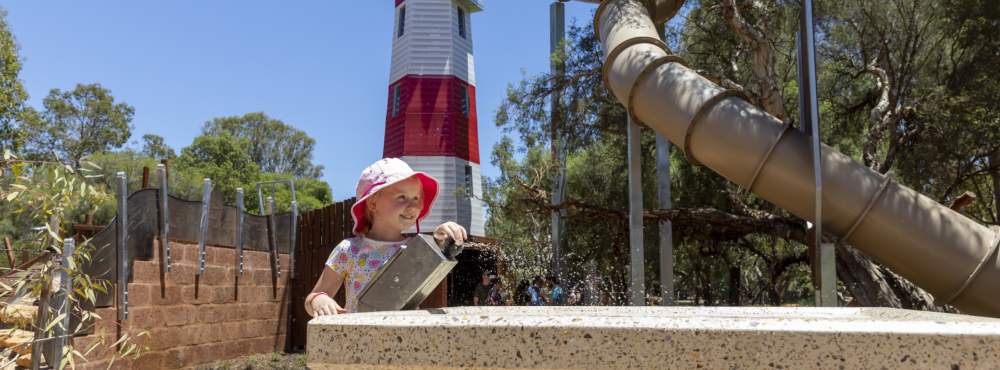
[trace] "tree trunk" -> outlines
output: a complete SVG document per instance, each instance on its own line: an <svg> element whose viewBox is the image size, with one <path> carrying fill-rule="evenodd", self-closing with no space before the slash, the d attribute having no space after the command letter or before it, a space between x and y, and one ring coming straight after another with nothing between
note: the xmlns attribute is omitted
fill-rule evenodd
<svg viewBox="0 0 1000 370"><path fill-rule="evenodd" d="M990 174L993 184L994 215L994 222L1000 226L1000 147L995 149L990 158L989 165L992 169Z"/></svg>
<svg viewBox="0 0 1000 370"><path fill-rule="evenodd" d="M947 312L956 312L953 308L936 305L933 296L917 286L886 268L873 262L850 245L837 243L837 271L838 277L844 284L848 291L855 300L854 305L863 306L875 306Z"/></svg>
<svg viewBox="0 0 1000 370"><path fill-rule="evenodd" d="M836 252L837 276L841 281L855 300L852 305L867 306L901 307L901 304L884 278L881 269L869 262L865 256L851 246L838 242Z"/></svg>
<svg viewBox="0 0 1000 370"><path fill-rule="evenodd" d="M741 268L737 265L731 265L729 269L729 291L728 304L732 306L742 306L741 297Z"/></svg>
<svg viewBox="0 0 1000 370"><path fill-rule="evenodd" d="M781 293L779 287L780 281L779 283L780 273L776 273L776 267L772 265L773 266L769 266L769 279L767 287L767 291L770 305L776 306L781 305L782 301Z"/></svg>
<svg viewBox="0 0 1000 370"><path fill-rule="evenodd" d="M788 115L784 105L784 101L778 79L773 56L774 50L768 36L769 30L764 27L764 21L757 24L750 23L741 13L735 0L724 0L722 6L724 18L731 29L744 41L751 47L752 53L751 69L754 76L754 81L757 85L760 104L763 109L783 122L787 122Z"/></svg>
<svg viewBox="0 0 1000 370"><path fill-rule="evenodd" d="M702 285L704 304L708 306L715 305L715 300L714 295L712 290L711 281L708 276L702 276ZM702 275L707 275L706 273Z"/></svg>

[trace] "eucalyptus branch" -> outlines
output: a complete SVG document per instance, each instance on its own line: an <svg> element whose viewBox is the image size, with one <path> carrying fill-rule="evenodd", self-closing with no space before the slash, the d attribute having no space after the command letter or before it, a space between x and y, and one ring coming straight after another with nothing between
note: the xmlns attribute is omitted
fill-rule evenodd
<svg viewBox="0 0 1000 370"><path fill-rule="evenodd" d="M65 336L78 335L95 328L94 321L102 319L94 312L83 307L94 307L98 293L106 293L113 287L109 281L92 279L82 268L91 261L91 254L96 248L88 238L80 242L65 264L57 263L52 252L60 250L65 237L71 235L61 227L72 211L109 198L102 185L89 183L85 172L94 165L84 162L77 168L59 162L21 160L7 152L4 157L5 163L14 166L19 174L12 179L2 194L11 211L18 214L29 228L18 233L25 236L12 248L30 253L41 253L41 257L32 259L35 264L19 269L13 267L7 270L22 273L0 285L0 297L18 298L12 305L31 306L31 302L49 292L55 292L61 289L53 287L56 275L65 276L69 281L65 311L48 315L41 314L50 310L49 305L40 305L35 317L47 317L47 322L21 322L14 326L19 329L40 332L44 335L33 340L37 343L61 338L53 331L58 330ZM95 345L115 346L119 350L111 359L129 356L138 356L143 350L134 337L126 336L113 345L96 340ZM82 352L74 350L72 341L67 341L62 347L63 363L48 365L54 368L75 367L76 358L81 358L94 347ZM62 320L68 315L79 317L80 323L73 328L63 327Z"/></svg>

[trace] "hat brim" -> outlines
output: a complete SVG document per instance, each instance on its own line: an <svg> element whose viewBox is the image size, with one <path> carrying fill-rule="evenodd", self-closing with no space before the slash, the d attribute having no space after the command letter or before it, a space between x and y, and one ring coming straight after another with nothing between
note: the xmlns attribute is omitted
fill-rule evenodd
<svg viewBox="0 0 1000 370"><path fill-rule="evenodd" d="M395 180L376 185L362 197L356 200L351 209L351 213L354 224L353 230L353 234L360 235L369 228L370 220L367 220L365 210L368 199L379 191L394 184L416 177L421 182L423 193L423 206L416 220L416 224L419 230L419 223L431 210L438 195L440 185L438 181L433 177L423 172L413 172L412 174Z"/></svg>

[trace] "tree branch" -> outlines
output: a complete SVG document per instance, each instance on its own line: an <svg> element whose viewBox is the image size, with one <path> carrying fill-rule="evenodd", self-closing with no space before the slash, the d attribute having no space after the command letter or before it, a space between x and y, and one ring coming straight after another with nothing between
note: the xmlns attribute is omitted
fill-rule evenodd
<svg viewBox="0 0 1000 370"><path fill-rule="evenodd" d="M863 138L862 149L862 159L864 164L870 168L877 169L880 167L880 162L877 157L877 150L885 130L891 124L894 119L894 115L892 110L890 110L890 96L891 86L887 72L876 65L877 60L873 60L870 64L866 66L866 71L874 76L876 80L876 89L879 95L876 104L871 110L869 114L870 127L867 133Z"/></svg>
<svg viewBox="0 0 1000 370"><path fill-rule="evenodd" d="M753 56L751 65L756 84L758 85L760 102L763 109L780 120L787 121L788 115L784 105L784 101L777 80L772 59L773 47L767 38L766 31L757 26L750 24L741 14L734 0L724 0L722 6L724 18L731 29L742 39L750 45Z"/></svg>
<svg viewBox="0 0 1000 370"><path fill-rule="evenodd" d="M697 239L716 240L738 240L749 234L762 234L805 244L807 236L804 222L798 219L778 216L761 211L755 213L764 214L758 217L737 215L713 208L686 208L646 210L643 214L645 220L668 220L673 222L675 227L686 230L685 236ZM538 212L566 209L606 218L627 219L627 211L613 209L586 203L573 199L568 199L559 205L551 205L543 194L537 192L534 197L515 199L530 205Z"/></svg>

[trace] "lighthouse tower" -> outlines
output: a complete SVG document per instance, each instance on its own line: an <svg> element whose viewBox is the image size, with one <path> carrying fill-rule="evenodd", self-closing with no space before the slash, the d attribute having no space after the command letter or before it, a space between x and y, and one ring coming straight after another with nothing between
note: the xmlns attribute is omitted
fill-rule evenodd
<svg viewBox="0 0 1000 370"><path fill-rule="evenodd" d="M421 231L432 231L435 226L445 221L454 221L462 225L474 236L484 236L484 214L478 140L471 21L469 14L483 10L477 0L395 0L395 14L383 157L400 157L415 170L425 172L437 178L442 183L433 211L420 223Z"/></svg>

